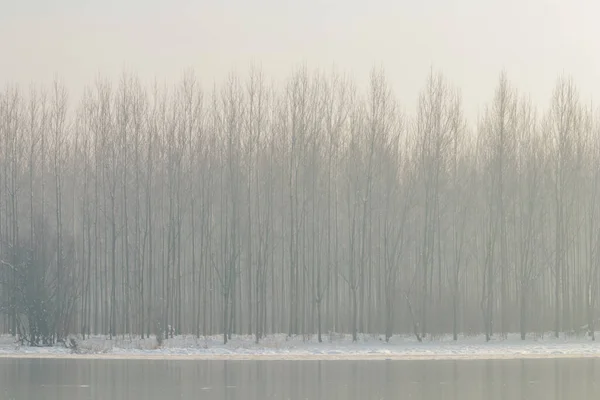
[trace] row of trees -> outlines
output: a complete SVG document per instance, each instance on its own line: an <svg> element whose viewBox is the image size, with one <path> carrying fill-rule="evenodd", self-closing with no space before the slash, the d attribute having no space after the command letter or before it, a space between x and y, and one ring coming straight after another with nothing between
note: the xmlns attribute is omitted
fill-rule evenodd
<svg viewBox="0 0 600 400"><path fill-rule="evenodd" d="M49 90L6 88L0 95L0 328L35 344L50 344L70 333L147 336L155 333L204 335L222 333L225 343L232 333L254 334L257 341L267 333L318 334L333 332L391 334L410 332L420 340L427 335L485 332L486 336L511 332L571 332L587 325L592 333L598 312L600 258L600 121L591 106L581 103L572 80L559 78L549 107L541 112L512 87L503 73L483 117L472 127L463 114L460 93L439 74L430 75L420 95L415 113L404 113L381 71L373 70L367 92L358 93L351 80L336 74L311 73L301 67L277 88L256 68L243 78L232 75L222 85L206 91L189 72L175 87L143 87L135 76L125 74L117 85L101 79L87 89L79 104L70 106L64 87L57 83Z"/></svg>

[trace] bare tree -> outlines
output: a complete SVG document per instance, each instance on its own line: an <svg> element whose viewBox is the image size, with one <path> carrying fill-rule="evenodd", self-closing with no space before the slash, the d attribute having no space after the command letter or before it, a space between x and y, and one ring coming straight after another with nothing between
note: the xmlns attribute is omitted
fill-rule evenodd
<svg viewBox="0 0 600 400"><path fill-rule="evenodd" d="M267 333L302 334L307 341L314 333L320 343L325 332L350 333L355 341L361 333L384 333L387 341L396 333L411 333L421 340L445 333L483 332L489 338L519 330L523 340L531 331L576 334L588 329L592 339L597 322L599 285L598 184L598 120L591 107L582 107L573 81L560 77L547 112L539 119L536 107L513 89L504 73L482 118L472 125L465 117L459 92L439 73L430 72L415 109L403 112L382 70L373 69L367 89L361 93L345 75L312 72L302 65L278 87L257 67L242 81L234 74L210 91L189 71L178 84L144 87L134 75L124 74L116 86L100 77L77 104L68 104L66 91L60 83L23 93L18 87L6 87L0 97L0 329L39 344L51 344L71 333L171 337L177 334L222 335L225 342L237 333L249 333L259 342Z"/></svg>

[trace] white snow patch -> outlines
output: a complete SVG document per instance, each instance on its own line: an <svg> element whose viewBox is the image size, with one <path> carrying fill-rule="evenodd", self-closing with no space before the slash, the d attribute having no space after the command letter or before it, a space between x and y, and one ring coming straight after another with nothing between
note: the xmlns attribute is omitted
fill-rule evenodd
<svg viewBox="0 0 600 400"><path fill-rule="evenodd" d="M353 342L350 335L335 334L323 335L323 343L318 343L315 335L290 337L284 334L266 336L257 344L251 335L235 335L225 346L220 335L206 337L180 336L164 340L160 347L155 338L144 338L127 336L110 339L104 336L95 336L84 339L74 337L78 345L78 351L59 346L49 347L36 347L18 346L12 336L0 336L0 357L71 358L152 359L262 359L283 360L290 359L333 360L337 359L356 360L423 359L464 359L600 357L600 345L585 336L554 337L550 334L535 338L529 337L522 342L518 334L510 334L504 339L496 338L487 343L483 336L462 336L455 342L451 336L441 336L419 342L412 336L394 335L387 344L380 335L360 335L358 342Z"/></svg>

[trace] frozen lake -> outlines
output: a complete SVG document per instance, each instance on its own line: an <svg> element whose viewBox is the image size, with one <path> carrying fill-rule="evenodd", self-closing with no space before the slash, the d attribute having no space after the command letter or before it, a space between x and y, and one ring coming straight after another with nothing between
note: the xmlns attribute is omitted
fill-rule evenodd
<svg viewBox="0 0 600 400"><path fill-rule="evenodd" d="M142 399L146 400L203 399L292 399L325 400L406 399L427 400L450 399L505 399L509 400L600 399L600 359L460 360L428 361L287 361L123 360L0 358L0 399Z"/></svg>

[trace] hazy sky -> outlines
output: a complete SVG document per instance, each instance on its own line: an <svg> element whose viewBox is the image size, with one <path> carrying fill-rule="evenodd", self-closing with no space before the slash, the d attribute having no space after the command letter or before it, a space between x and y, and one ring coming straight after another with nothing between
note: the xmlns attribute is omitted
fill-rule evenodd
<svg viewBox="0 0 600 400"><path fill-rule="evenodd" d="M557 76L563 71L574 76L586 100L596 91L600 94L600 25L598 21L600 7L595 1L571 0L412 0L300 0L199 0L0 0L0 83L47 83L56 75L62 78L75 96L99 74L114 78L125 68L136 72L146 81L156 78L173 81L191 66L199 79L209 85L233 70L244 72L252 61L260 62L269 76L280 79L303 61L310 67L337 67L352 74L359 84L366 82L371 67L383 65L398 97L406 109L414 109L417 94L423 84L431 66L444 72L448 78L462 89L467 111L473 115L492 96L499 72L505 67L512 82L539 104L546 105Z"/></svg>

